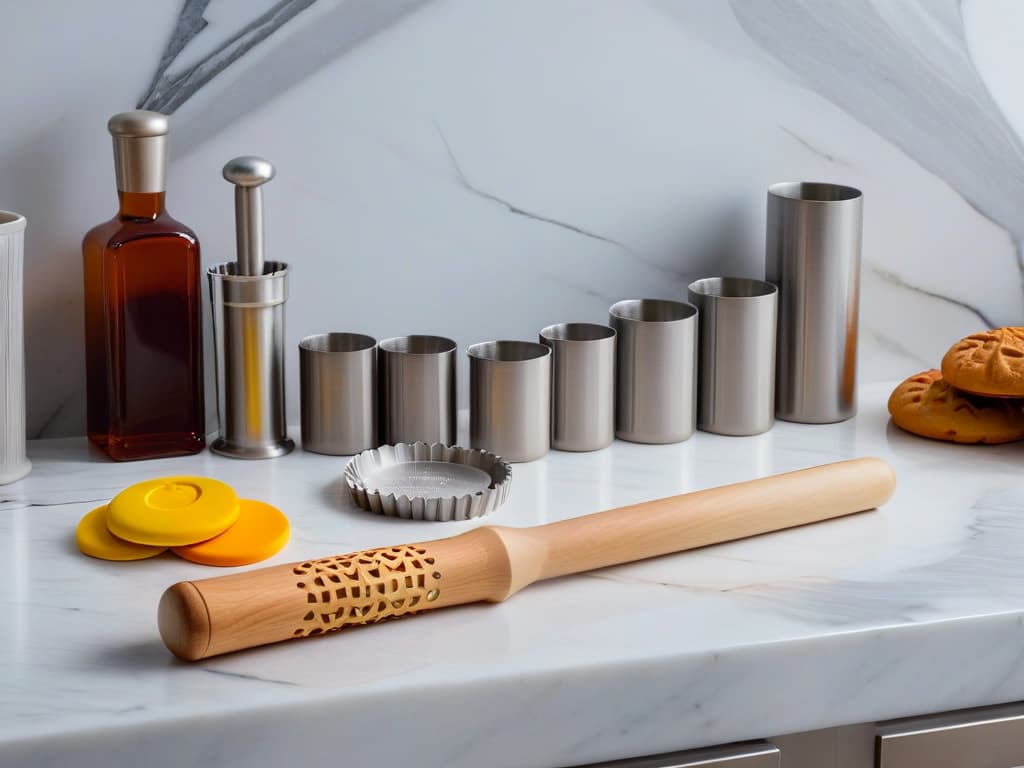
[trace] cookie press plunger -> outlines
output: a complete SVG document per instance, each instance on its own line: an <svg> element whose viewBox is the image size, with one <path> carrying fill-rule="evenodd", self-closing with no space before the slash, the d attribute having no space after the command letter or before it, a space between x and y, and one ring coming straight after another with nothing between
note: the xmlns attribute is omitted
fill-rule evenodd
<svg viewBox="0 0 1024 768"><path fill-rule="evenodd" d="M274 177L274 167L263 158L242 155L230 161L223 168L223 177L235 185L237 261L218 264L209 269L215 347L220 437L211 446L211 451L231 457L255 459L282 456L295 447L286 434L283 342L284 334L284 304L287 298L288 264L264 259L263 240L262 185Z"/></svg>

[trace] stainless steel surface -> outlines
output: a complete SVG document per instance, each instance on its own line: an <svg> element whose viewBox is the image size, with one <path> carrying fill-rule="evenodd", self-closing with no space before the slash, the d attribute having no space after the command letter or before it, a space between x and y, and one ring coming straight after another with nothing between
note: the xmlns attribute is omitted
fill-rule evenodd
<svg viewBox="0 0 1024 768"><path fill-rule="evenodd" d="M243 155L230 161L223 168L223 178L235 184L237 261L212 266L208 272L213 315L220 436L211 446L212 451L229 456L249 459L270 458L289 453L295 445L287 435L285 411L284 308L288 290L288 264L264 260L262 202L260 185L274 177L274 167L262 158Z"/></svg>
<svg viewBox="0 0 1024 768"><path fill-rule="evenodd" d="M507 462L487 451L425 443L401 444L363 451L346 465L344 476L354 501L364 509L381 514L409 519L437 521L464 520L479 517L499 508L507 499L511 484L511 468Z"/></svg>
<svg viewBox="0 0 1024 768"><path fill-rule="evenodd" d="M688 299L699 310L698 382L697 427L702 430L725 435L755 435L766 431L772 427L775 405L774 395L777 291L772 283L746 278L706 278L689 284Z"/></svg>
<svg viewBox="0 0 1024 768"><path fill-rule="evenodd" d="M856 386L857 331L862 223L862 194L857 188L825 183L783 182L768 189L766 243L766 279L779 287L776 395L776 417L787 420L808 423L830 423L848 419L856 414Z"/></svg>
<svg viewBox="0 0 1024 768"><path fill-rule="evenodd" d="M552 348L552 362L551 439L553 448L566 451L592 451L606 447L613 441L615 430L615 330L607 326L585 323L564 323L546 327L539 334L540 342Z"/></svg>
<svg viewBox="0 0 1024 768"><path fill-rule="evenodd" d="M0 485L21 479L31 471L31 465L26 453L26 426L23 295L25 217L17 213L0 211Z"/></svg>
<svg viewBox="0 0 1024 768"><path fill-rule="evenodd" d="M275 169L268 161L256 156L240 156L228 162L223 168L223 177L235 185L236 238L238 275L262 275L264 271L264 230L261 186L275 176Z"/></svg>
<svg viewBox="0 0 1024 768"><path fill-rule="evenodd" d="M551 349L544 344L521 341L490 341L473 345L467 351L470 363L470 443L473 448L486 449L511 462L526 462L541 458L549 451L551 443Z"/></svg>
<svg viewBox="0 0 1024 768"><path fill-rule="evenodd" d="M134 193L155 193L165 191L165 176L167 163L169 122L167 116L156 112L140 110L114 114L108 121L108 131L112 134L117 185L118 191Z"/></svg>
<svg viewBox="0 0 1024 768"><path fill-rule="evenodd" d="M668 754L633 758L580 766L579 768L780 768L781 752L769 742L757 742L704 748Z"/></svg>
<svg viewBox="0 0 1024 768"><path fill-rule="evenodd" d="M270 458L286 454L295 447L287 435L285 415L284 340L284 304L287 298L287 263L268 261L263 276L238 276L234 261L212 266L208 271L213 316L220 436L211 446L212 451L227 456L250 459Z"/></svg>
<svg viewBox="0 0 1024 768"><path fill-rule="evenodd" d="M617 330L616 395L616 436L622 439L642 443L671 443L683 441L693 434L696 418L696 381L698 313L694 305L669 300L639 299L618 302L610 308L610 325Z"/></svg>
<svg viewBox="0 0 1024 768"><path fill-rule="evenodd" d="M779 750L784 759L784 768L875 768L875 747L876 727L874 723L861 723L852 725L839 726L773 736L769 739Z"/></svg>
<svg viewBox="0 0 1024 768"><path fill-rule="evenodd" d="M378 345L378 366L380 422L380 441L387 444L424 442L450 445L456 442L456 343L448 338L425 335L413 335L382 340Z"/></svg>
<svg viewBox="0 0 1024 768"><path fill-rule="evenodd" d="M331 455L352 455L378 446L377 380L376 376L377 358L376 340L369 336L351 333L329 333L305 337L299 344L300 392L300 414L302 445L305 450Z"/></svg>
<svg viewBox="0 0 1024 768"><path fill-rule="evenodd" d="M1019 704L888 723L880 725L876 744L877 768L1011 768L1024 765L1024 712Z"/></svg>

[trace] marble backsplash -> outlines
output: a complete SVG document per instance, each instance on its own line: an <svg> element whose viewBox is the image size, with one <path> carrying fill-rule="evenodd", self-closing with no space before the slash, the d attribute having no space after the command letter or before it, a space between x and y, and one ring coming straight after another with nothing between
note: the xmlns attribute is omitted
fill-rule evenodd
<svg viewBox="0 0 1024 768"><path fill-rule="evenodd" d="M855 185L865 192L860 377L864 382L902 377L935 364L954 339L985 327L1024 322L1020 243L1024 235L1024 100L1015 84L1024 9L1009 0L736 0L715 2L582 0L164 0L160 2L43 0L5 8L4 103L0 153L0 207L26 214L26 343L29 436L79 434L85 429L80 240L87 228L111 215L116 204L107 116L139 105L172 113L168 208L200 234L206 264L234 258L233 196L219 169L236 154L261 154L277 165L278 177L265 188L268 256L292 265L287 325L289 415L298 417L297 340L309 333L347 329L382 337L416 332L450 335L464 347L491 338L533 338L546 323L605 319L609 304L626 297L683 297L688 281L710 275L763 275L765 187L777 180L823 180Z"/></svg>

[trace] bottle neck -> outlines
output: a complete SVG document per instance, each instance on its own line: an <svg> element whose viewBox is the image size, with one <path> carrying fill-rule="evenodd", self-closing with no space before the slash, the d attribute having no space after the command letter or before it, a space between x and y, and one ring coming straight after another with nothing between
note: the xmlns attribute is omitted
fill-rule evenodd
<svg viewBox="0 0 1024 768"><path fill-rule="evenodd" d="M143 220L156 220L165 210L165 192L144 193L119 191L118 194L120 203L119 212L119 218L124 219Z"/></svg>

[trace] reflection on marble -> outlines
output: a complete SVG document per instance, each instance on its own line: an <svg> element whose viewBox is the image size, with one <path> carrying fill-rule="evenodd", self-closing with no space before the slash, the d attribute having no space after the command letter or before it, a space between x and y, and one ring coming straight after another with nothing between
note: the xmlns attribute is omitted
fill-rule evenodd
<svg viewBox="0 0 1024 768"><path fill-rule="evenodd" d="M868 387L855 421L819 427L779 423L765 435L738 439L700 433L681 445L649 446L620 443L592 455L553 452L542 461L517 466L509 505L488 519L440 525L375 517L354 508L339 481L345 460L300 452L257 465L210 455L123 464L105 462L76 438L31 443L35 474L0 490L0 596L10 621L0 625L0 764L23 768L72 763L87 768L130 763L144 753L151 768L182 765L265 766L334 759L385 764L546 768L1024 698L1024 592L1019 553L1024 541L1024 493L1018 487L1022 445L962 446L917 439L889 425L884 405L889 385ZM484 524L531 525L686 491L864 454L883 456L896 468L900 487L883 509L820 524L535 585L501 605L469 605L311 640L286 643L189 665L173 661L156 637L155 605L167 584L218 573L171 557L121 565L90 560L73 552L72 529L80 516L130 482L162 474L197 473L217 476L248 496L276 503L292 517L294 538L273 563L453 534Z"/></svg>
<svg viewBox="0 0 1024 768"><path fill-rule="evenodd" d="M29 2L8 9L7 20L23 32L0 51L6 70L33 72L4 91L11 120L0 143L0 201L27 215L26 308L29 434L81 434L85 415L79 238L114 207L106 118L139 102L173 111L168 203L171 211L198 231L208 265L235 252L231 191L218 174L226 159L247 152L273 159L279 176L267 189L267 250L293 265L287 327L289 415L297 419L297 340L308 333L352 329L380 337L417 332L442 333L466 345L488 338L530 338L552 321L602 321L612 301L630 296L681 297L689 280L714 274L759 275L763 272L765 188L774 181L803 178L846 182L866 191L860 375L863 382L895 378L935 365L951 342L983 326L1022 321L1024 300L1017 255L1024 181L1019 109L1012 97L1013 52L988 55L1000 4L969 3L969 31L954 1L898 3L851 0L820 14L811 0L733 0L729 3L638 2L411 0L188 0L168 5L107 0L49 14ZM461 398L465 403L467 363L460 354ZM31 43L45 36L62 54Z"/></svg>

